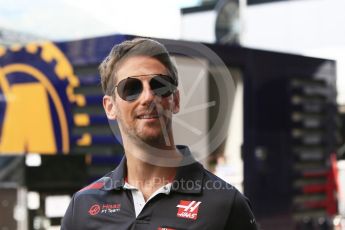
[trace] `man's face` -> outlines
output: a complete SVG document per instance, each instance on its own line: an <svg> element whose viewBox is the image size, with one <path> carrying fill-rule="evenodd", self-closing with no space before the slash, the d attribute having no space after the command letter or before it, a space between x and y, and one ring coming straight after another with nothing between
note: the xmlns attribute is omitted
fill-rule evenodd
<svg viewBox="0 0 345 230"><path fill-rule="evenodd" d="M153 74L162 74L167 75L168 73L164 65L157 60L153 58L145 56L135 56L127 59L120 65L116 74L116 85L122 80L130 77L139 76L135 78L140 79L143 85L143 91L137 99L129 102L122 99L115 90L115 97L105 96L103 102L104 107L107 113L109 119L117 119L122 135L141 140L149 144L164 144L169 146L170 142L169 138L172 134L171 127L171 115L179 111L179 95L178 91L167 97L161 97L154 95L150 88L149 82Z"/></svg>

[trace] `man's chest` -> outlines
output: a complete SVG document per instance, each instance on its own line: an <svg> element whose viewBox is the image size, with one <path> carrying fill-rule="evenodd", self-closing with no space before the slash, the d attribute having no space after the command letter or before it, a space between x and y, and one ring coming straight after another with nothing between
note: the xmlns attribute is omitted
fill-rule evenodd
<svg viewBox="0 0 345 230"><path fill-rule="evenodd" d="M177 194L173 195L159 194L145 204L138 216L136 216L134 203L130 191L125 191L120 194L115 194L100 198L96 196L84 196L78 200L78 205L74 211L78 218L76 218L78 229L88 230L89 229L106 230L110 229L125 230L129 229L162 230L181 230L188 229L192 230L197 229L223 229L226 219L228 213L224 213L224 218L222 218L221 210L214 210L215 206L212 201L205 199L201 196L182 196Z"/></svg>

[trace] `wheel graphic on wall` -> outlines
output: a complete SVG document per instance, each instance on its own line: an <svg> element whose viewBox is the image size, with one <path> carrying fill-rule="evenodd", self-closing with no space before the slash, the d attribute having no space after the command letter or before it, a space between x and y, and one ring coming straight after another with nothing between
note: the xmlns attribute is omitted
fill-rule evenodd
<svg viewBox="0 0 345 230"><path fill-rule="evenodd" d="M0 47L0 153L37 153L54 154L59 152L68 153L70 148L70 125L72 120L70 110L70 104L75 102L74 88L79 84L78 78L74 75L72 66L62 52L52 43L47 42L37 44L29 44L25 46L13 46L9 48Z"/></svg>

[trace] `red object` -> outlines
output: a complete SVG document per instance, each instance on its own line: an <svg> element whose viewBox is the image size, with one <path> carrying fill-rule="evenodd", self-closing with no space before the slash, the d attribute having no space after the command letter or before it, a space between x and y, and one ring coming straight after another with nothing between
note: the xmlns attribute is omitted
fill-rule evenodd
<svg viewBox="0 0 345 230"><path fill-rule="evenodd" d="M89 184L91 185L85 187L78 192L80 192L84 191L89 190L99 189L103 187L105 183L103 182L96 182L92 184Z"/></svg>
<svg viewBox="0 0 345 230"><path fill-rule="evenodd" d="M328 188L326 187L329 185L325 184L311 184L313 185L309 185L303 186L303 193L315 193L326 192Z"/></svg>
<svg viewBox="0 0 345 230"><path fill-rule="evenodd" d="M100 205L96 204L95 204L91 206L88 212L89 214L93 216L98 214L100 210Z"/></svg>
<svg viewBox="0 0 345 230"><path fill-rule="evenodd" d="M338 178L337 158L335 153L330 154L330 163L331 165L327 180L326 189L326 210L328 214L332 216L333 215L337 214L338 210L337 201L336 195L337 196L339 185Z"/></svg>
<svg viewBox="0 0 345 230"><path fill-rule="evenodd" d="M177 217L183 218L196 220L198 215L199 205L202 203L199 201L200 202L194 201L180 200L180 204L175 207L178 207Z"/></svg>

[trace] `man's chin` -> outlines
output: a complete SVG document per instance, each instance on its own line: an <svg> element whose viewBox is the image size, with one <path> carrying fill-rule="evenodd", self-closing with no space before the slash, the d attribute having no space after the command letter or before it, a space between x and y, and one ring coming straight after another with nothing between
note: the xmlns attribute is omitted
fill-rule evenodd
<svg viewBox="0 0 345 230"><path fill-rule="evenodd" d="M163 148L170 147L171 145L170 140L168 136L167 135L166 139L162 133L157 133L159 134L142 135L138 135L138 139L139 139L145 144L152 147L159 148Z"/></svg>

